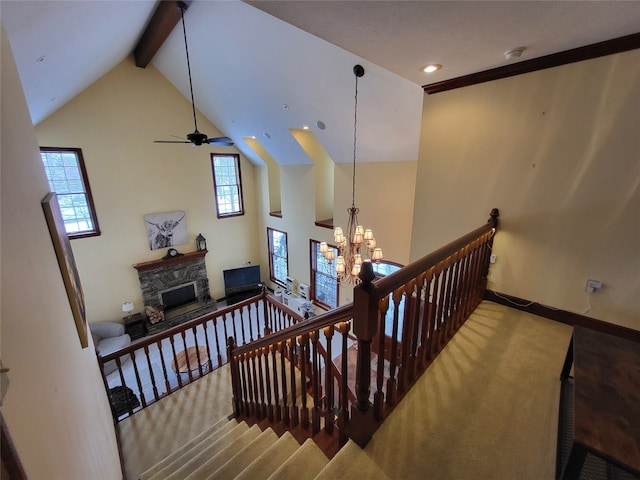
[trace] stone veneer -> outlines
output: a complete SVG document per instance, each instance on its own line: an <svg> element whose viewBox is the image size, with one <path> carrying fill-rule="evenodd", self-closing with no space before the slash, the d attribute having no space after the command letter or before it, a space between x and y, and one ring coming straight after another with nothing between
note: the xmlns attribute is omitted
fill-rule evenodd
<svg viewBox="0 0 640 480"><path fill-rule="evenodd" d="M210 297L209 282L204 257L207 252L194 252L164 260L151 261L134 265L138 272L143 301L145 306L161 307L159 292L185 284L195 282L196 287L197 303L186 309L180 307L176 309L179 314L166 313L165 320L154 325L147 321L147 330L152 333L168 328L205 314L215 309L217 303Z"/></svg>

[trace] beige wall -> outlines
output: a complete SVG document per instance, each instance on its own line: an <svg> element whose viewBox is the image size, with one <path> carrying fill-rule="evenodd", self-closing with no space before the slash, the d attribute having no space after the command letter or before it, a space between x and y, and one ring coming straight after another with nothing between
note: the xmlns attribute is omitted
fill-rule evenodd
<svg viewBox="0 0 640 480"><path fill-rule="evenodd" d="M176 246L181 253L195 250L195 238L200 232L207 239L208 253L206 262L212 295L217 299L224 295L222 269L238 267L248 261L259 262L256 190L254 166L241 155L241 169L246 215L220 220L216 218L210 158L210 153L238 153L235 147L194 147L184 144L154 144L155 139L172 139L172 134L183 137L194 129L190 103L152 65L144 69L136 67L130 57L35 128L40 146L79 147L83 152L102 233L99 237L73 240L72 244L85 291L89 321L119 320L122 316L121 306L124 301L134 301L137 312L143 308L137 273L132 264L162 258L167 249L151 251L149 247L143 218L145 214L181 210L186 212L189 244ZM199 115L198 124L200 130L213 137L221 134L207 121Z"/></svg>
<svg viewBox="0 0 640 480"><path fill-rule="evenodd" d="M359 220L366 226L373 229L379 244L382 248L386 259L400 263L407 263L409 258L415 177L417 165L415 161L400 162L385 162L359 163L357 167L356 206L360 208ZM266 226L287 232L289 244L289 275L307 284L310 280L309 239L333 243L333 230L315 226L315 184L314 167L310 165L281 166L283 218L270 217L263 208L263 218ZM346 228L348 208L352 205L352 164L336 164L334 170L335 184L334 222ZM344 287L340 294L340 304L352 301L352 290ZM264 234L263 264L268 265L265 227ZM266 172L264 167L260 178L266 182ZM261 198L266 201L264 191ZM268 277L268 269L263 277Z"/></svg>
<svg viewBox="0 0 640 480"><path fill-rule="evenodd" d="M415 259L482 223L492 207L500 208L500 229L495 240L496 263L491 269L489 288L501 292L640 330L640 134L640 49L629 52L564 66L425 97L410 257ZM585 291L587 278L602 281L604 288L589 296Z"/></svg>
<svg viewBox="0 0 640 480"><path fill-rule="evenodd" d="M39 155L38 145L28 112L8 41L3 27L1 42L2 47L1 194L1 277L2 286L1 309L1 356L4 367L8 368L9 388L3 390L2 412L28 477L32 479L66 480L71 479L121 479L120 466L112 419L91 340L88 348L81 347L40 203L48 190Z"/></svg>

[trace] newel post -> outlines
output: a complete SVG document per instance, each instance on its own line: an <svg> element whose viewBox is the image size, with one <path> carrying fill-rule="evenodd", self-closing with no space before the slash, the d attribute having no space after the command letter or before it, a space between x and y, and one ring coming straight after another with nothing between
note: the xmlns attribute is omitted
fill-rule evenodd
<svg viewBox="0 0 640 480"><path fill-rule="evenodd" d="M493 208L490 213L490 217L487 222L493 229L493 232L490 236L486 244L485 253L483 256L482 275L480 280L481 284L480 298L485 297L488 280L490 265L490 257L492 253L493 242L498 225L499 212L498 208Z"/></svg>
<svg viewBox="0 0 640 480"><path fill-rule="evenodd" d="M377 332L378 324L378 301L374 294L375 288L373 281L375 277L372 262L363 262L360 274L361 283L354 288L353 323L353 332L357 338L358 346L356 373L356 401L351 410L350 437L359 445L364 448L375 431L376 423L374 416L374 410L369 400L371 385L371 343Z"/></svg>
<svg viewBox="0 0 640 480"><path fill-rule="evenodd" d="M234 412L233 417L239 417L241 413L241 394L239 368L238 360L234 359L235 339L230 336L227 340L227 358L230 368L232 387L232 404Z"/></svg>

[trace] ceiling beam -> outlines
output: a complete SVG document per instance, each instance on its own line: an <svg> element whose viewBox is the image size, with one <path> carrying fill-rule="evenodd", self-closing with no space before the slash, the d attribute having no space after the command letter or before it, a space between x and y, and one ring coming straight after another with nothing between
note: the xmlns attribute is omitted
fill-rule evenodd
<svg viewBox="0 0 640 480"><path fill-rule="evenodd" d="M153 15L134 50L135 65L141 68L145 68L181 19L181 13L178 7L178 2L174 0L160 0ZM191 0L183 0L182 3L186 6L185 11L193 1Z"/></svg>
<svg viewBox="0 0 640 480"><path fill-rule="evenodd" d="M623 52L640 48L640 32L622 37L541 57L472 74L422 86L427 95L464 87L495 80L568 64Z"/></svg>

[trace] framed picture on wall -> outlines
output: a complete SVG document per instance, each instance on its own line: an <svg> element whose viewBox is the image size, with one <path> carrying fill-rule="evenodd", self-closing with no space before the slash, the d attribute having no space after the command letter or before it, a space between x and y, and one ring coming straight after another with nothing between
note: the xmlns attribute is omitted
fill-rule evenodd
<svg viewBox="0 0 640 480"><path fill-rule="evenodd" d="M186 216L184 211L173 211L164 213L148 214L144 216L145 224L149 241L150 249L153 250L176 246L188 243L188 239L186 221Z"/></svg>
<svg viewBox="0 0 640 480"><path fill-rule="evenodd" d="M42 201L42 205L61 273L74 320L82 348L88 347L88 330L85 309L84 296L73 253L60 210L59 204L55 193L48 193Z"/></svg>

